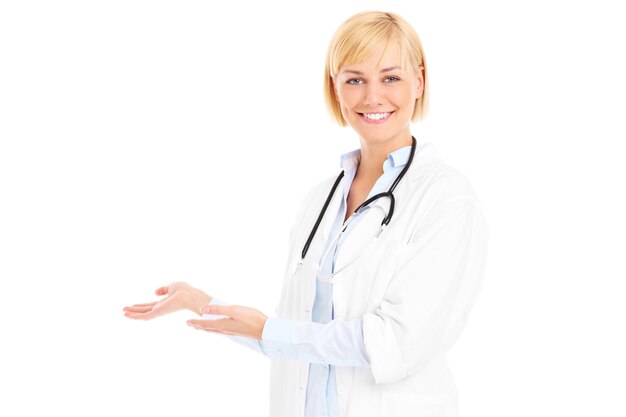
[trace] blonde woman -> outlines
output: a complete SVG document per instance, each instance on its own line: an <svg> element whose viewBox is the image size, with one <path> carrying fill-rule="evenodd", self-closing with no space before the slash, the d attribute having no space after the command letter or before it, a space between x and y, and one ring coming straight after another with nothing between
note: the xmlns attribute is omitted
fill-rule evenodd
<svg viewBox="0 0 626 417"><path fill-rule="evenodd" d="M488 231L478 200L465 175L444 163L432 143L419 143L410 133L410 124L425 117L428 107L428 70L419 36L406 21L394 13L364 12L350 17L338 28L328 48L324 82L326 102L334 119L342 126L350 126L360 138L360 148L341 156L341 173L312 187L303 201L290 235L290 251L275 319L249 307L228 305L185 283L177 282L158 289L159 301L124 308L128 318L149 319L185 308L203 316L187 322L192 327L224 335L271 358L271 417L457 416L457 397L455 384L444 356L457 339L466 322L471 307L481 287L484 272Z"/></svg>

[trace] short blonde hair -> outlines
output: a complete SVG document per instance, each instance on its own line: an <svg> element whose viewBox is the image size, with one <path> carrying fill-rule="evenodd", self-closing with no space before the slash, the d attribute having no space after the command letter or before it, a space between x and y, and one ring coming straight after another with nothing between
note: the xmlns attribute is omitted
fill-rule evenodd
<svg viewBox="0 0 626 417"><path fill-rule="evenodd" d="M325 101L334 119L342 126L348 125L341 112L338 99L336 95L334 81L340 68L344 65L351 65L365 60L381 45L385 45L384 59L390 45L399 45L403 69L411 68L417 73L423 65L424 87L422 96L417 99L412 116L411 121L423 120L428 111L429 95L427 66L420 39L410 24L398 15L388 12L369 11L359 13L347 19L337 30L332 38L327 51L324 81L324 91Z"/></svg>

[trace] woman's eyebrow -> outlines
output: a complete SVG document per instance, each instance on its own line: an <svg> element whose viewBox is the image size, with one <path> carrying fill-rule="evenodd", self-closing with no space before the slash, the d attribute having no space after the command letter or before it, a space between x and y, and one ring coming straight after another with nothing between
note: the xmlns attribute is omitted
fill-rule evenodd
<svg viewBox="0 0 626 417"><path fill-rule="evenodd" d="M382 69L380 72L381 73L387 72L398 69L402 69L401 68L400 66L392 66L394 67L390 67ZM344 70L343 69L342 73L353 73L359 75L363 75L363 72L355 70L346 70L348 69Z"/></svg>

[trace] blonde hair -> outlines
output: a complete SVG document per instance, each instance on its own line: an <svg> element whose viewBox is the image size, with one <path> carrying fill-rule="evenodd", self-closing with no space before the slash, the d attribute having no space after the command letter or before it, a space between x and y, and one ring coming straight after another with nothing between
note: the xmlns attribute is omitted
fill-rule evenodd
<svg viewBox="0 0 626 417"><path fill-rule="evenodd" d="M416 73L420 71L419 67L423 65L424 85L423 94L416 101L411 121L423 120L428 111L429 93L426 61L420 40L416 32L409 23L399 16L389 12L367 11L354 15L341 24L332 38L327 51L324 81L324 98L332 116L342 127L348 125L341 112L338 99L336 95L334 81L339 70L344 65L351 65L365 60L381 45L385 45L384 59L391 45L400 45L402 67L406 69L413 69Z"/></svg>

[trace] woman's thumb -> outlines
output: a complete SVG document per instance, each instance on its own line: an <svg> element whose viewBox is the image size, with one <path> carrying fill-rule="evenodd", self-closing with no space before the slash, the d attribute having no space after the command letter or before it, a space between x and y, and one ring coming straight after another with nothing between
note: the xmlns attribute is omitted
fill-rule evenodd
<svg viewBox="0 0 626 417"><path fill-rule="evenodd" d="M230 306L219 305L213 304L211 304L206 306L202 307L201 312L202 314L219 315L229 316L231 312L231 310Z"/></svg>
<svg viewBox="0 0 626 417"><path fill-rule="evenodd" d="M164 286L159 288L155 291L156 295L164 295L168 294L169 288L169 286Z"/></svg>

